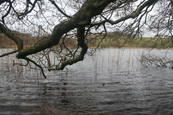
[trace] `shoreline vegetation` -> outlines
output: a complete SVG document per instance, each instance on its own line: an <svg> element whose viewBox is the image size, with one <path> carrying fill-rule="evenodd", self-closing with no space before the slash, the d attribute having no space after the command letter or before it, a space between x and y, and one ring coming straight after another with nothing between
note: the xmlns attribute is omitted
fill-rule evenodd
<svg viewBox="0 0 173 115"><path fill-rule="evenodd" d="M168 49L173 49L173 37L171 36L166 36L165 38L161 38L157 37L153 38L145 37L141 38L137 37L133 38L131 37L127 37L127 35L122 36L124 37L119 37L117 32L110 32L112 33L108 33L108 35L100 43L100 39L98 37L96 38L93 36L89 38L87 38L87 43L89 48L96 48L98 45L99 43L99 47L97 48L114 48L131 49ZM30 34L27 34L16 32L20 38L20 35L23 40L25 48L26 47L28 47L36 42L42 38L40 37L34 37ZM6 37L4 34L0 33L0 48L17 48L15 44L15 43ZM73 47L76 43L76 39L72 38L70 39L66 38L66 46L71 47ZM55 46L56 48L58 47L56 46Z"/></svg>

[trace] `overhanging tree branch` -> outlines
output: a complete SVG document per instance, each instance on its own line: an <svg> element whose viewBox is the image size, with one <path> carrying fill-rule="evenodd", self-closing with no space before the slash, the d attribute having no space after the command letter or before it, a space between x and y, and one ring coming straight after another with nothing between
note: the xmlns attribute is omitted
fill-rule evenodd
<svg viewBox="0 0 173 115"><path fill-rule="evenodd" d="M49 68L49 70L63 70L65 66L74 64L75 63L83 60L88 48L87 44L85 42L85 35L84 37L85 31L85 27L83 26L79 27L77 29L77 40L79 45L82 49L80 53L80 55L75 58L65 61L63 61L61 65L60 66L59 68L58 66L55 68Z"/></svg>
<svg viewBox="0 0 173 115"><path fill-rule="evenodd" d="M5 34L8 38L15 42L15 43L17 46L19 51L23 49L23 40L19 38L19 37L14 34L16 33L14 33L6 28L5 28L3 24L0 23L0 28L1 32Z"/></svg>
<svg viewBox="0 0 173 115"><path fill-rule="evenodd" d="M149 0L147 1L141 5L138 9L137 8L135 12L134 10L134 12L130 14L120 18L121 19L118 19L115 21L107 19L105 19L105 20L98 23L94 23L89 26L94 26L104 24L107 22L113 25L117 24L121 22L131 18L135 18L141 14L142 10L146 7L148 7L152 5L158 1L159 0Z"/></svg>
<svg viewBox="0 0 173 115"><path fill-rule="evenodd" d="M92 17L97 15L101 13L108 4L114 1L115 0L96 0L90 1L92 0L87 0L81 8L70 20L63 22L62 22L56 26L55 27L51 36L47 38L45 38L33 46L30 47L25 49L21 50L17 56L17 58L23 58L27 56L27 55L34 54L40 51L44 50L53 46L59 43L59 41L63 34L64 34L75 28L79 27L80 26L86 26L90 24L91 23L91 19Z"/></svg>

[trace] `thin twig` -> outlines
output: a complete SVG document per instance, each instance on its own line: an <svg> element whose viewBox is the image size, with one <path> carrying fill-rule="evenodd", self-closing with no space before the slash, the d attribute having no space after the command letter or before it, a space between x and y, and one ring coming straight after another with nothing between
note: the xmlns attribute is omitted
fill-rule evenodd
<svg viewBox="0 0 173 115"><path fill-rule="evenodd" d="M31 62L38 67L39 67L41 71L43 76L45 77L43 78L47 78L44 72L43 68L34 61L26 57L24 59L27 61Z"/></svg>
<svg viewBox="0 0 173 115"><path fill-rule="evenodd" d="M13 50L15 51L10 52L0 55L0 57L4 57L15 53L19 51L17 50Z"/></svg>

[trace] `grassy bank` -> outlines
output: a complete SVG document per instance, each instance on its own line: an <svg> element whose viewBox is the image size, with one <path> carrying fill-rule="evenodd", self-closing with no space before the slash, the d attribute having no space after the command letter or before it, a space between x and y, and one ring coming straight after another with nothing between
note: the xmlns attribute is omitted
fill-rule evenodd
<svg viewBox="0 0 173 115"><path fill-rule="evenodd" d="M126 38L107 38L109 39L105 39L101 42L99 47L102 48L120 48L124 47L133 48L173 48L173 40L172 38L172 42L170 38L159 39L157 38L132 38L134 39ZM95 47L96 43L97 44L99 43L99 39L98 41L95 41L95 45L93 44L89 43L90 48L91 47Z"/></svg>
<svg viewBox="0 0 173 115"><path fill-rule="evenodd" d="M102 40L102 42L101 43L99 37L95 39L96 38L87 38L87 43L90 48L94 48L98 46L99 43L99 48L120 48L124 47L133 48L173 48L173 38L169 37L165 38L145 38L147 37L140 38L138 37L132 38L125 36L121 37L117 37L117 34L112 33L108 34L106 38ZM5 36L6 35L0 34L0 48L16 48L16 46L13 41L12 41ZM35 43L38 39L38 38L32 36L27 34L22 34L21 37L22 38L24 42L24 46L27 47ZM74 47L78 44L77 43L76 39L70 39L66 38L65 42L66 46L73 47ZM61 41L60 42L61 44Z"/></svg>

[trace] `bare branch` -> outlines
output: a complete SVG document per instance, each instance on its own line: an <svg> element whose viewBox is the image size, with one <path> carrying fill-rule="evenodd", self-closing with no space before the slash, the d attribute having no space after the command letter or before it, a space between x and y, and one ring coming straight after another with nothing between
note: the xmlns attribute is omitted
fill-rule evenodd
<svg viewBox="0 0 173 115"><path fill-rule="evenodd" d="M0 57L4 57L15 53L19 51L17 50L13 50L15 51L10 52L0 55Z"/></svg>
<svg viewBox="0 0 173 115"><path fill-rule="evenodd" d="M40 68L41 71L44 78L46 78L46 76L42 67L34 61L26 57L24 59L29 62L31 62L35 65Z"/></svg>
<svg viewBox="0 0 173 115"><path fill-rule="evenodd" d="M149 0L147 1L140 6L136 11L130 14L120 18L121 19L116 19L118 20L114 21L107 19L103 21L98 23L94 23L89 26L92 26L99 25L103 24L107 22L113 25L116 24L120 23L121 22L131 18L135 18L141 14L142 10L146 7L150 6L157 2L159 0Z"/></svg>
<svg viewBox="0 0 173 115"><path fill-rule="evenodd" d="M65 61L63 61L61 65L59 66L61 67L53 68L49 68L49 70L63 70L65 66L74 64L75 63L79 61L82 61L83 60L88 48L87 44L85 42L85 36L84 38L85 28L83 27L79 27L77 33L78 43L79 45L82 49L79 56L76 57L76 58Z"/></svg>
<svg viewBox="0 0 173 115"><path fill-rule="evenodd" d="M12 5L11 1L8 1L8 3L9 3L7 12L2 16L2 22L5 24L4 18L8 16L11 10L12 6Z"/></svg>
<svg viewBox="0 0 173 115"><path fill-rule="evenodd" d="M32 4L30 0L27 0L25 11L21 13L18 13L13 7L13 11L17 14L18 18L18 19L22 19L28 14L32 12L35 7L36 3L40 0L34 0L34 2ZM29 5L31 5L31 8L29 10Z"/></svg>
<svg viewBox="0 0 173 115"><path fill-rule="evenodd" d="M15 43L17 46L19 51L23 49L23 40L18 37L12 32L3 26L4 25L0 23L0 28L1 32L5 34L8 38L15 42Z"/></svg>
<svg viewBox="0 0 173 115"><path fill-rule="evenodd" d="M60 12L65 16L69 18L73 18L72 17L68 15L60 9L58 5L56 4L54 0L49 0L58 10Z"/></svg>
<svg viewBox="0 0 173 115"><path fill-rule="evenodd" d="M5 2L8 2L10 0L0 0L0 5Z"/></svg>
<svg viewBox="0 0 173 115"><path fill-rule="evenodd" d="M114 0L107 0L109 1L101 0L95 0L94 2L89 0L87 0L82 7L74 16L74 17L67 21L61 23L55 26L54 30L51 36L40 41L39 43L35 44L35 45L23 50L21 50L17 56L19 58L23 58L27 56L28 55L33 54L51 47L59 43L59 41L63 34L64 34L75 28L76 28L80 26L85 26L90 24L91 20L92 17L101 13L108 4ZM87 12L84 12L85 11Z"/></svg>

